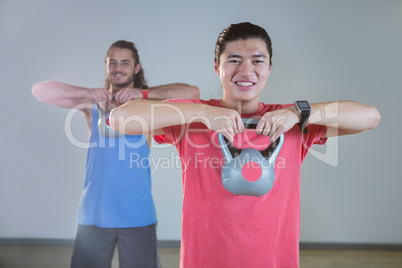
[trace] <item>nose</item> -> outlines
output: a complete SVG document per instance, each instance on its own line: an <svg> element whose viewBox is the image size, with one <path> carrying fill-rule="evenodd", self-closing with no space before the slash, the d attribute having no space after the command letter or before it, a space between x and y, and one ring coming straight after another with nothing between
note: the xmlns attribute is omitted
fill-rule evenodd
<svg viewBox="0 0 402 268"><path fill-rule="evenodd" d="M116 66L116 71L120 71L122 68L122 64L121 63L117 63Z"/></svg>
<svg viewBox="0 0 402 268"><path fill-rule="evenodd" d="M254 65L249 61L243 61L240 65L239 67L238 74L243 77L248 77L253 75L254 73Z"/></svg>

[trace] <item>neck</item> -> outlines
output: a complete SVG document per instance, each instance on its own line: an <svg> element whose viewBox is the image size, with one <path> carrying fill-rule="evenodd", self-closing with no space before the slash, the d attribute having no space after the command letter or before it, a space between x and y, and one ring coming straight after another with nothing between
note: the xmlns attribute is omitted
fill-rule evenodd
<svg viewBox="0 0 402 268"><path fill-rule="evenodd" d="M223 98L221 101L221 103L222 107L227 108L233 109L239 112L239 114L250 114L254 113L258 111L259 105L258 99L250 101L244 101L232 102L228 101Z"/></svg>
<svg viewBox="0 0 402 268"><path fill-rule="evenodd" d="M111 94L115 94L117 92L122 88L120 87L113 86L111 85L109 89L109 91Z"/></svg>
<svg viewBox="0 0 402 268"><path fill-rule="evenodd" d="M110 92L113 94L117 93L117 92L123 88L134 88L134 86L132 82L130 85L126 86L121 86L110 84L110 86L108 90Z"/></svg>

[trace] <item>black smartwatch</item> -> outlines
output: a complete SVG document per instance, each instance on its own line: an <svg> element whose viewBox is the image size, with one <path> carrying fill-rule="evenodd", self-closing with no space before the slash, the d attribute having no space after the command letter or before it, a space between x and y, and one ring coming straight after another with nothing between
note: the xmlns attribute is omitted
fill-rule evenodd
<svg viewBox="0 0 402 268"><path fill-rule="evenodd" d="M298 124L303 134L307 134L308 132L306 127L305 124L307 122L311 112L311 107L308 102L309 101L302 100L304 101L296 101L295 104L296 107L301 116L301 119L299 124Z"/></svg>

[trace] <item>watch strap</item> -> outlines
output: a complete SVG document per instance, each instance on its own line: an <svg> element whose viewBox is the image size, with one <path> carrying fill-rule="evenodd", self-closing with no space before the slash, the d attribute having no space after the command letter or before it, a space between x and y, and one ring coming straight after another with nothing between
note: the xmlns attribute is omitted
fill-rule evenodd
<svg viewBox="0 0 402 268"><path fill-rule="evenodd" d="M148 86L142 86L141 91L142 95L142 99L148 99L148 95L149 91Z"/></svg>
<svg viewBox="0 0 402 268"><path fill-rule="evenodd" d="M298 122L299 127L301 130L303 134L307 134L308 132L305 124L309 117L309 113L305 112L301 112L301 119L299 124Z"/></svg>
<svg viewBox="0 0 402 268"><path fill-rule="evenodd" d="M303 134L307 134L308 132L306 127L306 123L308 120L311 112L311 108L308 102L306 101L297 101L296 100L295 105L297 109L300 114L300 122L298 123L299 127Z"/></svg>

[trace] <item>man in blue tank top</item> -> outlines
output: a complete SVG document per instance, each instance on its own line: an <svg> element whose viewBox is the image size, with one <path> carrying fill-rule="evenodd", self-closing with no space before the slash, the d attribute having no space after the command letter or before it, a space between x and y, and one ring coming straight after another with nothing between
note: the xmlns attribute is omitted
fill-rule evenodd
<svg viewBox="0 0 402 268"><path fill-rule="evenodd" d="M150 143L151 139L143 135L126 135L115 132L108 126L108 115L111 109L132 100L147 98L151 99L186 98L199 98L199 91L197 87L179 83L147 88L137 49L132 42L121 40L112 44L107 53L106 60L107 77L104 88L85 88L54 81L41 82L34 85L31 92L38 100L65 108L80 110L84 114L90 133L90 139L87 157L86 176L81 200L78 212L78 228L75 241L71 266L75 268L110 267L114 250L117 244L119 256L119 264L121 268L129 267L154 268L159 265L157 254L156 231L156 213L151 191L151 178L149 161ZM140 164L134 165L130 162L134 155Z"/></svg>

